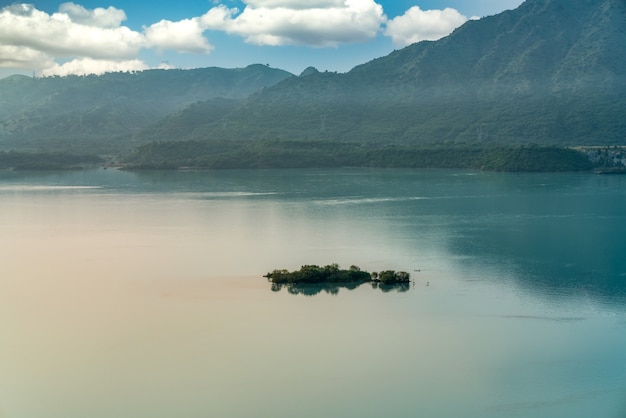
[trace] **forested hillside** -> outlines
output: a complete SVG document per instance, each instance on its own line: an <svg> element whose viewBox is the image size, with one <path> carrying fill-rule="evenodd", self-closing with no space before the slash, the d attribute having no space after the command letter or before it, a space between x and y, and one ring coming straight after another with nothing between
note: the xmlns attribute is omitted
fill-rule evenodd
<svg viewBox="0 0 626 418"><path fill-rule="evenodd" d="M460 168L496 171L520 171L531 172L554 171L584 171L593 169L594 165L585 153L577 150L554 147L528 146L453 146L448 144L439 146L382 145L329 141L314 141L262 140L253 141L237 140L206 141L181 141L157 142L143 145L124 159L123 166L130 169L228 169L251 168L303 168L358 167L423 168Z"/></svg>
<svg viewBox="0 0 626 418"><path fill-rule="evenodd" d="M226 154L216 155L216 149L239 150L227 158L249 158L252 165L263 166L261 155L279 165L285 165L266 144L279 144L291 152L303 152L302 157L322 161L314 154L334 143L337 150L350 149L363 161L374 161L362 152L380 151L383 159L395 145L407 155L411 149L531 149L527 145L556 146L589 145L623 145L626 137L626 6L625 0L527 0L519 8L467 23L439 41L417 43L339 74L307 69L299 76L258 64L242 69L159 70L98 76L33 79L19 75L0 80L0 150L67 151L86 154L126 154L144 144L158 142L154 149L145 146L133 154L133 161L146 165L181 166L181 161L162 162L164 145L177 141L188 141L171 149L182 153L186 146L204 154L193 154L194 166L234 165L223 162ZM292 145L300 140L317 146ZM151 158L140 154L158 150ZM262 141L256 145L245 145L245 141Z"/></svg>
<svg viewBox="0 0 626 418"><path fill-rule="evenodd" d="M157 122L162 118L194 103L214 98L242 99L254 92L292 75L285 71L271 68L264 65L252 65L241 69L206 68L191 70L152 70L134 73L110 73L99 76L80 76L33 78L22 76L12 76L0 80L0 149L59 150L69 150L75 152L114 152L134 146L132 136Z"/></svg>
<svg viewBox="0 0 626 418"><path fill-rule="evenodd" d="M421 42L357 67L345 74L325 73L308 70L300 77L293 77L253 95L239 107L219 121L207 120L203 127L178 133L186 139L251 139L274 138L306 140L319 139L366 142L412 144L445 143L500 144L622 144L626 135L626 3L618 0L528 0L517 9L475 21L469 21L449 36L436 42ZM165 127L162 134L153 131L154 139L170 140Z"/></svg>

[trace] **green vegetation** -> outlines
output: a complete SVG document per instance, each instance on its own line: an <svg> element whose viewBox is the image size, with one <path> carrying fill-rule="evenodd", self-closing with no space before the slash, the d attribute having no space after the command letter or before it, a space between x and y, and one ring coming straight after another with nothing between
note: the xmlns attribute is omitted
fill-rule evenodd
<svg viewBox="0 0 626 418"><path fill-rule="evenodd" d="M230 100L242 100L252 93L293 75L285 71L258 64L239 69L206 68L187 70L153 70L131 73L109 73L101 75L36 78L21 76L11 76L0 80L0 150L63 151L78 153L94 152L111 154L135 148L142 139L139 134L165 117L173 114L190 105L190 114L195 115L193 104L221 97L225 104ZM176 127L162 131L170 138L177 138ZM214 107L204 112L213 112Z"/></svg>
<svg viewBox="0 0 626 418"><path fill-rule="evenodd" d="M152 143L140 147L122 162L127 169L172 169L187 168L210 169L233 168L316 168L339 167L450 168L461 168L497 171L583 171L593 169L593 165L583 152L566 148L531 146L490 147L443 145L425 147L377 144L368 144L328 141L302 141L261 140L257 141L193 141Z"/></svg>
<svg viewBox="0 0 626 418"><path fill-rule="evenodd" d="M622 144L626 135L626 120L623 116L626 105L626 24L624 4L613 0L570 0L564 8L561 0L529 0L517 9L467 23L447 37L435 42L420 42L359 66L344 74L308 71L301 77L290 77L271 87L255 93L223 116L219 122L196 118L191 129L179 131L176 137L168 136L166 127L152 135L153 140L261 140L274 139L308 141L327 140L368 144L384 143L415 147L440 143L471 144L482 147L512 146L530 144L570 146L594 144L609 145ZM183 110L179 117L189 119ZM168 123L177 124L174 117Z"/></svg>
<svg viewBox="0 0 626 418"><path fill-rule="evenodd" d="M130 154L125 163L129 168L256 168L365 166L380 167L441 167L512 171L559 171L590 170L603 159L608 165L613 156L585 156L567 147L585 145L621 145L626 137L626 47L626 9L623 2L612 0L569 0L564 8L561 0L528 0L516 9L464 24L450 35L436 42L419 42L340 74L307 69L299 76L258 64L241 69L154 70L135 73L106 74L101 76L33 78L16 76L0 79L0 150L66 150L77 153Z"/></svg>
<svg viewBox="0 0 626 418"><path fill-rule="evenodd" d="M595 146L593 147L578 147L577 150L586 154L596 169L610 171L614 169L618 171L626 167L626 147L622 146L615 146L607 147Z"/></svg>
<svg viewBox="0 0 626 418"><path fill-rule="evenodd" d="M410 281L410 277L409 273L405 272L397 272L393 270L386 270L376 274L377 273L372 273L374 280L379 282L384 285L387 284L408 283Z"/></svg>
<svg viewBox="0 0 626 418"><path fill-rule="evenodd" d="M353 265L348 270L340 269L336 263L322 267L315 265L308 265L302 266L300 270L292 271L284 270L278 270L268 273L264 276L271 282L275 284L298 284L347 283L359 284L371 282L378 282L382 284L389 284L410 283L410 273L389 270L379 273L370 273L363 271L358 267Z"/></svg>
<svg viewBox="0 0 626 418"><path fill-rule="evenodd" d="M352 290L367 282L374 288L386 292L394 290L401 292L409 290L411 282L409 272L397 272L393 270L387 270L380 273L368 273L353 265L348 270L340 269L336 263L322 267L315 265L306 265L295 271L281 270L275 270L265 275L272 285L272 291L279 291L285 287L289 293L310 296L315 295L323 291L330 294L337 294L341 288Z"/></svg>
<svg viewBox="0 0 626 418"><path fill-rule="evenodd" d="M101 157L92 155L79 155L59 152L53 153L32 153L9 151L11 152L0 152L0 169L29 170L57 170L80 169L104 163L104 161Z"/></svg>

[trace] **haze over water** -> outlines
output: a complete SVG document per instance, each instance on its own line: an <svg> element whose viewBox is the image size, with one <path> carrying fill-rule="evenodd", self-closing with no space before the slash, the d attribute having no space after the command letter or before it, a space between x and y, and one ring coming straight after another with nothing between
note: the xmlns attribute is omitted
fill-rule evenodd
<svg viewBox="0 0 626 418"><path fill-rule="evenodd" d="M501 174L458 171L380 170L345 169L178 172L126 172L109 170L57 173L0 172L0 418L76 417L382 417L626 417L626 212L626 177L585 174ZM296 269L303 265L335 263L347 268L353 263L368 271L391 269L410 271L415 284L406 292L386 292L366 286L307 296L273 291L262 275L275 268Z"/></svg>

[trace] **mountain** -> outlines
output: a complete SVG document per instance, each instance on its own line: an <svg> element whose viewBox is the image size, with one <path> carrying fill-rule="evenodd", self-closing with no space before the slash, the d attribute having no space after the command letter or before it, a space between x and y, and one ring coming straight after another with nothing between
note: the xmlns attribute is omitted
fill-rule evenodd
<svg viewBox="0 0 626 418"><path fill-rule="evenodd" d="M132 73L110 73L98 76L81 76L34 78L22 76L12 76L0 80L0 149L71 149L75 151L104 152L128 146L131 135L156 123L162 118L194 103L220 97L225 99L240 100L260 89L274 84L293 75L285 71L258 64L239 69L206 68L190 70L154 70Z"/></svg>
<svg viewBox="0 0 626 418"><path fill-rule="evenodd" d="M193 130L178 131L178 138L151 132L156 139L291 139L306 140L321 139L364 142L414 144L443 143L490 144L621 144L626 136L626 4L623 0L528 0L517 9L466 23L447 37L435 42L420 42L359 66L344 74L329 73L308 69L299 77L286 78L275 86L257 92L221 119L196 123ZM178 117L190 119L184 110ZM167 123L177 123L175 116Z"/></svg>
<svg viewBox="0 0 626 418"><path fill-rule="evenodd" d="M258 64L242 69L153 70L135 73L116 73L99 76L36 78L14 76L0 80L0 149L55 150L95 153L119 153L153 141L193 141L196 148L198 141L214 140L221 148L231 149L225 142L264 140L259 146L265 150L272 144L289 144L292 150L300 149L292 141L309 141L312 145L338 141L372 147L391 145L400 147L464 145L484 147L530 145L623 145L626 132L626 0L528 0L516 9L466 23L444 39L417 43L342 73L321 72L310 66L298 76Z"/></svg>

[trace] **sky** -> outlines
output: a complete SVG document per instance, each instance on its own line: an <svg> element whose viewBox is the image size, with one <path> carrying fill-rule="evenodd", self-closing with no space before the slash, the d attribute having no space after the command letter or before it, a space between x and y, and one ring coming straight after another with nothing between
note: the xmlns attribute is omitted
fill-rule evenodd
<svg viewBox="0 0 626 418"><path fill-rule="evenodd" d="M137 71L154 68L192 68L209 67L240 68L257 62L298 74L311 65L321 71L347 72L352 68L415 42L440 39L470 19L477 19L519 6L524 0L187 0L183 1L83 0L64 2L45 0L26 3L0 0L0 78L13 74L44 76L79 74L99 74L112 71Z"/></svg>

